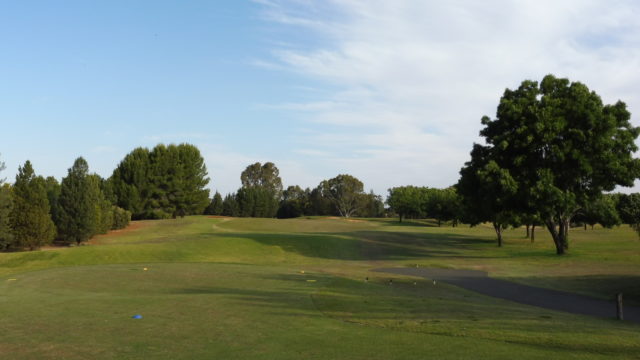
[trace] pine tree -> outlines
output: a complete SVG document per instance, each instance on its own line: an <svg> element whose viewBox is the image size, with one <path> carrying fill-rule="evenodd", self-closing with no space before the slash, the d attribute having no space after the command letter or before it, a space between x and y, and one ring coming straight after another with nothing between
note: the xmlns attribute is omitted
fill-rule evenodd
<svg viewBox="0 0 640 360"><path fill-rule="evenodd" d="M63 178L61 185L61 193L59 199L59 218L58 229L61 239L67 242L76 242L78 245L92 237L96 232L99 222L97 203L99 196L96 192L99 192L99 188L93 179L91 181L88 173L88 163L80 156L68 171L67 177Z"/></svg>
<svg viewBox="0 0 640 360"><path fill-rule="evenodd" d="M10 247L13 243L13 235L10 224L10 216L13 205L11 194L11 186L4 183L4 179L0 177L0 250L4 250ZM4 162L0 161L0 172L4 170L5 166Z"/></svg>
<svg viewBox="0 0 640 360"><path fill-rule="evenodd" d="M17 247L26 247L33 251L43 245L50 243L55 236L56 230L50 214L50 207L45 186L45 180L41 177L36 177L30 161L27 161L23 167L19 167L19 171L13 189L13 207L11 212L10 221L14 236L14 242Z"/></svg>
<svg viewBox="0 0 640 360"><path fill-rule="evenodd" d="M205 214L208 215L222 215L223 209L223 200L220 193L216 192L213 198L205 210Z"/></svg>

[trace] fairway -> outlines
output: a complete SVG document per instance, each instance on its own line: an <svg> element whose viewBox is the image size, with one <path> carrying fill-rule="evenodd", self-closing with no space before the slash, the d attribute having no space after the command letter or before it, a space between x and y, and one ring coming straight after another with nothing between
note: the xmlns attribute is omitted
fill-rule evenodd
<svg viewBox="0 0 640 360"><path fill-rule="evenodd" d="M329 218L289 219L214 218L199 216L175 220L133 222L130 228L93 239L87 246L47 249L43 251L0 254L0 304L2 311L0 357L10 359L181 359L237 358L242 359L462 359L466 358L523 359L573 358L577 359L636 358L640 350L639 325L542 309L485 296L443 283L435 284L427 279L371 272L375 268L413 266L485 270L493 277L603 298L622 291L630 304L640 301L640 242L629 228L571 231L572 247L569 256L554 256L552 241L541 231L532 245L519 229L506 231L504 248L497 248L490 227L436 227L428 221L398 223L392 219L348 220Z"/></svg>

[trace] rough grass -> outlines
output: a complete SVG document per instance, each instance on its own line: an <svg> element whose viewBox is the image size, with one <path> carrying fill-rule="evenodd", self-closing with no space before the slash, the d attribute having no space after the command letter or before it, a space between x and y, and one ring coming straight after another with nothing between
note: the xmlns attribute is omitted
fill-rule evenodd
<svg viewBox="0 0 640 360"><path fill-rule="evenodd" d="M368 272L374 266L430 266L483 269L496 276L533 284L605 297L619 291L639 299L640 242L629 228L572 230L570 255L555 257L551 240L540 230L534 244L523 238L524 229L507 231L504 248L496 248L490 227L435 227L432 222L418 221L399 224L392 220L350 221L324 218L282 220L192 217L178 220L139 222L133 228L94 239L89 245L35 252L0 254L0 307L4 315L0 327L0 358L25 359L199 359L222 358L263 359L412 359L519 358L634 359L640 351L639 325L550 311L491 298L440 283L434 285L429 281ZM133 314L142 314L143 320L130 319Z"/></svg>

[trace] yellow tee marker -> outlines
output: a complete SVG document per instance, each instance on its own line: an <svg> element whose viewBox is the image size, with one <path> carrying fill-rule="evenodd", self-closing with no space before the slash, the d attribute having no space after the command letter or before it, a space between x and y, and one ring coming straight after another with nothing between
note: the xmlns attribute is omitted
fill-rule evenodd
<svg viewBox="0 0 640 360"><path fill-rule="evenodd" d="M316 280L309 279L305 281L309 282L313 283L317 281Z"/></svg>
<svg viewBox="0 0 640 360"><path fill-rule="evenodd" d="M147 271L149 269L145 267L145 268L142 269L145 271Z"/></svg>
<svg viewBox="0 0 640 360"><path fill-rule="evenodd" d="M306 272L303 270L301 270L300 273L303 274Z"/></svg>

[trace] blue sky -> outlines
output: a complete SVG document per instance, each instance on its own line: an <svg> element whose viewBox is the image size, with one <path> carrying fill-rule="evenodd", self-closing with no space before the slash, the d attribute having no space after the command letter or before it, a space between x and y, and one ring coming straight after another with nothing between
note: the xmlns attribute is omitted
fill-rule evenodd
<svg viewBox="0 0 640 360"><path fill-rule="evenodd" d="M239 174L249 163L272 161L280 168L284 185L316 186L319 181L347 172L363 180L365 187L384 195L388 187L409 184L443 187L455 183L479 130L482 114L492 116L502 91L526 79L540 79L547 73L582 81L609 103L620 99L627 102L632 114L640 112L640 6L633 1L482 1L435 2L418 0L324 1L288 0L220 1L0 1L0 158L8 167L0 176L13 179L19 165L30 158L38 174L62 177L78 155L86 157L92 170L107 178L127 152L138 146L186 142L199 146L205 158L214 189L227 193L239 188Z"/></svg>

